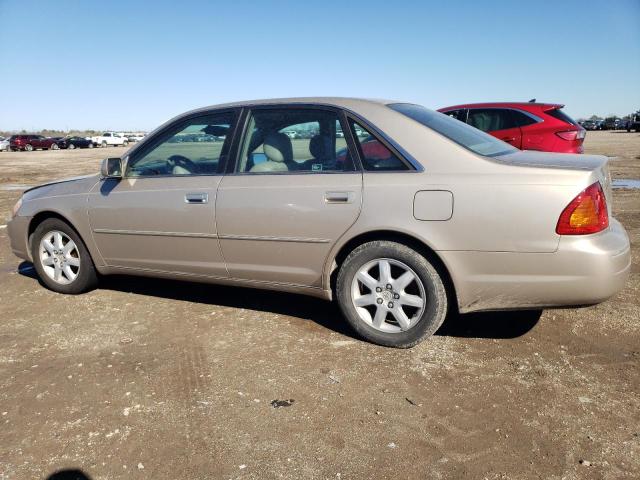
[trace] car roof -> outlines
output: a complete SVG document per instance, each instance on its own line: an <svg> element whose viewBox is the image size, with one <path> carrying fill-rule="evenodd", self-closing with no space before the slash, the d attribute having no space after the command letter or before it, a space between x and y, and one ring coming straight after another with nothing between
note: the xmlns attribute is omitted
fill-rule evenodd
<svg viewBox="0 0 640 480"><path fill-rule="evenodd" d="M473 103L463 104L439 108L437 111L466 108L487 108L491 107L514 108L527 109L533 107L545 110L563 108L564 104L535 102L486 102L482 103Z"/></svg>
<svg viewBox="0 0 640 480"><path fill-rule="evenodd" d="M186 113L192 113L214 109L227 108L249 107L253 106L290 104L327 106L331 106L348 109L360 106L375 105L386 105L394 103L408 103L398 101L383 99L369 99L350 97L292 97L288 98L258 99L252 100L231 102L212 105L205 107L195 109Z"/></svg>

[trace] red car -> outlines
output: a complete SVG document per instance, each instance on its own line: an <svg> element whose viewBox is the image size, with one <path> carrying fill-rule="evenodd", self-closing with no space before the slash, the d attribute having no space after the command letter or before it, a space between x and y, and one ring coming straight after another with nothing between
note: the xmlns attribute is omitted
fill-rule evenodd
<svg viewBox="0 0 640 480"><path fill-rule="evenodd" d="M437 110L488 133L522 150L534 150L565 153L583 153L583 143L586 131L580 125L561 110L565 105L556 104L530 103L486 103L459 105L444 108Z"/></svg>
<svg viewBox="0 0 640 480"><path fill-rule="evenodd" d="M30 151L38 149L51 149L55 150L59 148L57 141L60 139L52 138L47 138L41 135L28 135L14 135L10 138L10 142L9 146L10 150L19 151L21 150Z"/></svg>

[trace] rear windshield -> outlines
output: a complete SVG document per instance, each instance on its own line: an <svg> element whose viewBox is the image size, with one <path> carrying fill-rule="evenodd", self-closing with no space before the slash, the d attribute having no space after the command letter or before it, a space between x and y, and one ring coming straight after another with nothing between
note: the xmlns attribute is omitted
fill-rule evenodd
<svg viewBox="0 0 640 480"><path fill-rule="evenodd" d="M441 113L432 111L419 105L399 103L387 105L392 109L412 119L446 137L465 148L477 154L492 157L515 152L516 148L494 137L449 116Z"/></svg>
<svg viewBox="0 0 640 480"><path fill-rule="evenodd" d="M554 109L544 112L547 114L559 120L569 124L572 125L578 125L578 123L565 113L559 108L558 109Z"/></svg>

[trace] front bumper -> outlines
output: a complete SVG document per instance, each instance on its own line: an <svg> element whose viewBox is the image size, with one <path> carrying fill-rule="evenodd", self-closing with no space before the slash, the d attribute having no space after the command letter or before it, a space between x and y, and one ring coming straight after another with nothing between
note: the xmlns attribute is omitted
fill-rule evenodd
<svg viewBox="0 0 640 480"><path fill-rule="evenodd" d="M28 239L28 229L32 217L16 216L7 223L7 231L10 241L12 252L18 257L25 260L31 260Z"/></svg>
<svg viewBox="0 0 640 480"><path fill-rule="evenodd" d="M452 275L461 312L590 305L605 301L623 288L628 277L631 265L631 256L629 239L625 230L617 220L611 219L609 228L605 231L594 235L576 236L562 236L557 251L552 253L482 252L439 252Z"/></svg>

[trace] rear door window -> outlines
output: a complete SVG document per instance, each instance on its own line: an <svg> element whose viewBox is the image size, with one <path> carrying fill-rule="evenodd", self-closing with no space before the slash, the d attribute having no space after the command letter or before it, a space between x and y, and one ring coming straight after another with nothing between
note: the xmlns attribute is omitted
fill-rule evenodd
<svg viewBox="0 0 640 480"><path fill-rule="evenodd" d="M290 108L259 108L251 112L236 171L240 173L265 174L281 174L301 172L330 173L354 171L355 167L344 137L344 131L336 111L321 109Z"/></svg>
<svg viewBox="0 0 640 480"><path fill-rule="evenodd" d="M485 132L489 132L508 129L517 127L517 124L511 115L511 110L507 109L488 108L484 109L469 109L467 123L476 128Z"/></svg>
<svg viewBox="0 0 640 480"><path fill-rule="evenodd" d="M520 111L516 110L510 110L511 115L515 123L518 127L522 127L538 123L538 120Z"/></svg>
<svg viewBox="0 0 640 480"><path fill-rule="evenodd" d="M467 119L467 109L459 109L455 110L450 110L452 111L442 112L446 115L466 123Z"/></svg>

